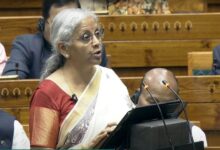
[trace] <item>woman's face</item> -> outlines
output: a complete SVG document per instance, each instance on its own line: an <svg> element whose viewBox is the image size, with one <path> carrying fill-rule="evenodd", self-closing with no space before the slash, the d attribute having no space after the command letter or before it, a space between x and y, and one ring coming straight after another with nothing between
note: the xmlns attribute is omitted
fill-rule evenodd
<svg viewBox="0 0 220 150"><path fill-rule="evenodd" d="M74 63L84 64L91 65L100 64L101 62L101 53L102 55L101 46L101 39L103 34L99 27L97 22L91 17L87 17L89 18L84 19L76 29L71 41L71 43L69 46L69 59L74 61Z"/></svg>

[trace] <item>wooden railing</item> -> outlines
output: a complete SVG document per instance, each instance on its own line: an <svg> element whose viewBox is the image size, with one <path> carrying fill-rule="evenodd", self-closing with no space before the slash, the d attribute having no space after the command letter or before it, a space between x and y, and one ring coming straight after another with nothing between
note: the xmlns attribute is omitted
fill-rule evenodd
<svg viewBox="0 0 220 150"><path fill-rule="evenodd" d="M209 146L214 146L219 145L220 137L220 102L220 76L177 76L179 84L180 91L180 95L184 101L188 102L187 109L188 115L190 120L194 120L199 121L202 129L205 130L208 140ZM39 82L38 80L10 80L4 81L3 79L0 83L0 107L16 116L19 121L26 125L28 124L29 118L29 103L30 97ZM138 88L140 83L141 77L123 77L122 80L128 88L130 95Z"/></svg>
<svg viewBox="0 0 220 150"><path fill-rule="evenodd" d="M187 53L193 51L212 51L213 48L220 43L220 22L215 20L220 20L220 14L216 13L212 14L187 14L165 15L130 16L100 16L100 22L105 31L103 42L105 44L107 53L111 56L111 67L121 76L140 76L147 70L152 67L164 67L168 68L178 75L187 75ZM17 35L37 32L36 28L39 16L28 16L26 17L0 17L0 40L6 48L7 54L10 55L11 43Z"/></svg>
<svg viewBox="0 0 220 150"><path fill-rule="evenodd" d="M15 15L19 16L24 15L34 15L39 14L41 13L42 5L42 0L31 0L33 1L27 0L13 0L5 1L7 0L4 0L0 1L0 16L4 16ZM195 12L195 8L196 8L196 12L205 12L203 11L210 12L220 12L219 0L192 0L194 1L188 0L181 0L183 1L175 0L169 0L169 6L172 13L180 13L178 12L184 13L191 12Z"/></svg>
<svg viewBox="0 0 220 150"><path fill-rule="evenodd" d="M220 120L216 119L219 117L218 109L220 100L220 76L177 76L179 84L180 92L182 99L189 103L188 111L190 112L196 110L196 115L194 111L194 113L190 113L191 119L200 121L202 129L220 129L219 124L220 124ZM0 83L0 91L1 97L0 106L3 108L17 108L21 109L23 107L29 107L29 99L39 82L38 80L2 80ZM141 77L121 77L122 80L128 88L130 95L138 88L140 83ZM20 120L23 122L27 123L27 120ZM212 115L211 119L209 115ZM198 119L196 117L202 117ZM189 108L192 107L193 109Z"/></svg>
<svg viewBox="0 0 220 150"><path fill-rule="evenodd" d="M212 51L213 48L220 43L220 36L218 33L220 31L217 26L215 19L219 18L220 14L182 14L180 15L160 15L138 16L104 16L100 17L101 23L105 30L105 37L103 41L106 46L107 53L112 56L111 63L112 68L115 69L119 76L140 76L147 70L152 67L164 67L168 68L178 75L187 75L187 53L194 51ZM135 69L135 74L133 70L133 69Z"/></svg>
<svg viewBox="0 0 220 150"><path fill-rule="evenodd" d="M30 15L28 16L35 15L41 15L42 9L41 11L42 0L8 0L10 1L5 0L1 0L0 3L0 16L25 16Z"/></svg>

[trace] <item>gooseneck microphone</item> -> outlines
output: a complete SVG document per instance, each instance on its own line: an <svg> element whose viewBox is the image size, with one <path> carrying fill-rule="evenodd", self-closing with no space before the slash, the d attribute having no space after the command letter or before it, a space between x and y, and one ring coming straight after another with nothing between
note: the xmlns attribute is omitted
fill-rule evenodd
<svg viewBox="0 0 220 150"><path fill-rule="evenodd" d="M165 86L166 87L177 97L175 98L178 98L181 104L184 114L185 117L187 122L187 126L189 131L190 137L192 144L194 150L196 150L195 144L194 141L192 134L192 132L190 126L189 121L186 110L185 110L184 106L183 101L173 88L171 88L169 84L166 80L162 80L162 82Z"/></svg>
<svg viewBox="0 0 220 150"><path fill-rule="evenodd" d="M156 104L158 108L160 115L164 125L165 133L167 137L169 144L172 148L172 150L174 150L174 146L172 142L171 137L169 135L167 126L165 122L163 114L159 105L157 101L152 95L152 94L149 89L148 85L145 84L143 80L144 89L147 90L147 91L149 94L151 98Z"/></svg>
<svg viewBox="0 0 220 150"><path fill-rule="evenodd" d="M217 62L216 62L214 63L213 64L213 71L214 75L218 75L218 71Z"/></svg>
<svg viewBox="0 0 220 150"><path fill-rule="evenodd" d="M15 67L16 75L18 75L19 65L19 63L15 63Z"/></svg>

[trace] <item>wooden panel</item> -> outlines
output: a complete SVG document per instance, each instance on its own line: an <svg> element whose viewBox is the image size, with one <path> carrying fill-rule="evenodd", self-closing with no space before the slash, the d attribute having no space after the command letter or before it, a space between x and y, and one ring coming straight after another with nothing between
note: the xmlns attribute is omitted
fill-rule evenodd
<svg viewBox="0 0 220 150"><path fill-rule="evenodd" d="M191 121L189 122L201 128L201 124L200 121Z"/></svg>
<svg viewBox="0 0 220 150"><path fill-rule="evenodd" d="M105 34L104 41L130 41L153 40L192 40L201 39L205 40L210 39L220 39L220 22L215 20L220 20L220 14L216 13L217 14L189 14L167 15L159 15L137 16L100 16L100 20L105 30ZM13 39L19 34L32 33L36 32L36 27L39 17L33 16L25 17L0 17L0 33L1 35L0 39L8 50ZM146 24L146 31L143 31L144 23ZM124 26L124 31L119 30ZM114 29L111 32L111 26ZM136 29L132 31L133 27Z"/></svg>
<svg viewBox="0 0 220 150"><path fill-rule="evenodd" d="M131 96L133 94L136 89L140 87L140 84L142 77L121 77L121 79L128 89L128 90Z"/></svg>
<svg viewBox="0 0 220 150"><path fill-rule="evenodd" d="M124 67L151 67L155 66L160 67L168 67L173 66L171 67L179 66L177 67L183 66L187 66L187 54L188 52L197 51L211 51L214 47L220 43L220 40L167 40L165 41L130 41L108 42L104 42L106 49L107 53L111 55L111 67L113 68Z"/></svg>
<svg viewBox="0 0 220 150"><path fill-rule="evenodd" d="M42 0L6 0L1 0L0 3L0 16L26 16L41 15L42 9L41 11Z"/></svg>
<svg viewBox="0 0 220 150"><path fill-rule="evenodd" d="M205 103L220 102L220 76L177 76L178 82L179 82L180 94L182 98L188 102L198 102ZM1 98L0 105L2 107L6 107L6 108L10 106L17 107L23 106L27 107L28 106L27 102L29 99L33 91L36 87L39 82L39 80L1 80L0 83L0 100ZM130 95L131 94L139 87L140 81L142 77L121 77L122 81L125 83L129 90Z"/></svg>
<svg viewBox="0 0 220 150"><path fill-rule="evenodd" d="M220 131L218 130L209 131L211 130L207 131L205 131L206 136L207 140L209 146L219 146L220 145L219 140L220 142Z"/></svg>
<svg viewBox="0 0 220 150"><path fill-rule="evenodd" d="M182 98L184 100L188 102L195 103L209 103L216 102L220 103L220 76L177 76L177 78L179 85L180 95ZM141 82L142 77L121 77L122 80L128 88L130 94L132 94L138 87L139 89L140 80Z"/></svg>
<svg viewBox="0 0 220 150"><path fill-rule="evenodd" d="M197 102L195 101L204 102L220 102L220 76L179 76L177 77L179 84L180 94L183 99L189 102Z"/></svg>
<svg viewBox="0 0 220 150"><path fill-rule="evenodd" d="M131 67L123 68L119 67L121 68L113 68L113 69L117 74L120 77L128 77L141 76L149 70L153 68L154 67ZM164 67L170 70L176 75L187 75L187 68L185 67L181 67L177 66L179 67Z"/></svg>
<svg viewBox="0 0 220 150"><path fill-rule="evenodd" d="M201 12L205 12L206 10L207 5L206 0L169 0L169 6L171 13L184 13Z"/></svg>
<svg viewBox="0 0 220 150"><path fill-rule="evenodd" d="M8 106L19 107L23 106L28 107L29 105L30 104L26 102L28 102L30 97L37 86L39 82L39 80L0 80L0 107L10 107Z"/></svg>
<svg viewBox="0 0 220 150"><path fill-rule="evenodd" d="M192 0L194 1L188 0L181 0L183 1L175 0L170 0L169 3L170 9L172 13L187 12L203 12L208 10L208 12L219 12L219 5L218 7L219 2L218 0ZM5 15L7 15L11 14L13 16L24 15L30 15L32 14L31 9L36 8L39 10L38 14L40 14L41 4L42 6L42 0L1 0L0 3L0 15L4 17L5 13L1 13L5 11L9 12ZM27 12L27 9L31 11ZM4 9L4 11L1 10ZM26 14L25 13L26 10Z"/></svg>
<svg viewBox="0 0 220 150"><path fill-rule="evenodd" d="M30 98L37 86L39 82L39 80L0 80L0 108L2 108L13 115L23 124L28 124L29 122L29 114Z"/></svg>
<svg viewBox="0 0 220 150"><path fill-rule="evenodd" d="M220 119L219 121L220 113L219 114L220 106L220 89L219 84L220 80L220 76L177 76L177 79L179 83L180 91L180 95L182 99L188 103L187 109L189 118L191 120L197 120L201 122L201 127L206 130L219 130L220 128ZM123 77L122 80L128 88L129 89L129 93L131 94L138 88L139 88L141 77Z"/></svg>
<svg viewBox="0 0 220 150"><path fill-rule="evenodd" d="M136 16L101 16L100 19L103 26L105 30L105 36L104 40L107 41L131 40L135 41L140 40L178 40L201 39L220 39L220 22L216 21L220 19L220 15L218 13L214 14L206 14L182 14L162 15L158 15ZM146 31L143 30L144 26L146 26Z"/></svg>
<svg viewBox="0 0 220 150"><path fill-rule="evenodd" d="M218 0L207 0L207 8L208 10L206 11L211 12L220 12L220 1Z"/></svg>
<svg viewBox="0 0 220 150"><path fill-rule="evenodd" d="M220 76L176 76L179 83L180 91L180 95L184 101L188 102L187 110L188 114L190 120L194 120L199 121L202 129L204 129L207 134L208 141L211 143L210 146L214 146L219 145L217 141L219 140L220 134L219 135L220 129L220 112L219 114L220 106L220 89L219 85L220 81ZM30 97L24 91L27 87L31 89L35 89L40 80L6 80L8 81L0 80L0 106L8 112L16 116L19 121L24 124L28 124L29 114L29 101ZM135 90L135 89L139 87L140 81L142 77L123 77L122 80L128 88L131 95ZM16 93L19 91L14 88L19 88L21 94L16 97ZM7 96L5 89L7 89L9 94ZM13 95L13 90L15 91Z"/></svg>
<svg viewBox="0 0 220 150"><path fill-rule="evenodd" d="M188 55L188 75L193 75L193 70L211 70L212 68L213 60L213 56L212 52L189 52Z"/></svg>
<svg viewBox="0 0 220 150"><path fill-rule="evenodd" d="M220 1L218 0L207 0L207 3L210 4L220 4Z"/></svg>
<svg viewBox="0 0 220 150"><path fill-rule="evenodd" d="M125 42L127 41L121 42L105 42L106 51L108 55L111 55L111 68L121 68L152 67L187 67L187 53L193 51L211 51L220 41L220 40L204 41L197 40L193 41L180 41L159 41ZM10 51L11 43L9 43L5 45L6 47L6 51L7 55L10 55ZM2 37L2 41L7 40Z"/></svg>
<svg viewBox="0 0 220 150"><path fill-rule="evenodd" d="M137 76L143 72L142 68L159 67L163 67L172 68L176 67L175 72L178 75L186 75L187 73L186 69L182 67L187 67L187 53L191 51L211 51L219 42L220 44L220 39L214 39L217 37L208 36L203 40L169 40L170 38L175 39L175 36L171 36L169 31L161 37L158 30L158 34L155 33L148 36L148 33L142 32L136 35L139 37L133 36L129 39L127 33L120 36L115 37L114 33L106 31L105 37L111 37L112 41L108 41L108 39L104 39L104 43L106 44L106 49L108 54L111 55L111 67L121 76L129 76L133 75ZM4 45L6 47L7 55L10 55L11 43L17 35L37 32L36 27L39 17L0 17L0 36L0 40ZM154 17L147 23L153 23L153 18L161 18L166 19L173 21L181 16L186 19L190 19L192 15L171 15L172 17L164 15L166 16L145 16L148 17ZM201 17L203 19L197 20L197 24L201 27L201 33L206 32L210 32L210 35L213 35L209 28L202 28L207 25L203 23L204 19L205 18ZM108 23L111 25L112 17L106 16L101 18L101 21L107 21L102 24ZM185 34L179 33L174 33L177 34L183 39L188 38ZM121 40L117 37L121 37L125 40L133 40L131 41L119 41L115 42L115 40ZM115 17L115 23L119 23L121 17ZM138 20L143 19L143 15L134 17ZM213 14L209 16L215 18L220 15ZM217 23L213 19L213 22L208 22L212 25ZM131 71L135 68L140 71L137 72ZM150 41L143 41L144 37L145 40L150 39ZM127 21L133 22L129 18ZM197 17L196 18L200 18L200 13ZM194 38L201 38L200 36ZM131 68L130 70L124 68ZM204 14L205 17L208 14ZM194 34L197 36L198 34ZM160 40L165 39L167 40Z"/></svg>
<svg viewBox="0 0 220 150"><path fill-rule="evenodd" d="M15 116L17 120L23 124L28 124L29 122L29 107L22 107L20 108L4 108L5 111Z"/></svg>
<svg viewBox="0 0 220 150"><path fill-rule="evenodd" d="M201 128L205 130L220 130L220 112L219 114L220 107L220 103L204 103L198 102L196 103L188 103L187 108L187 113L190 120L199 120L201 125ZM199 101L198 98L197 101Z"/></svg>
<svg viewBox="0 0 220 150"><path fill-rule="evenodd" d="M42 14L42 10L39 8L29 8L19 9L13 8L1 9L0 7L0 16L4 17L9 16L7 17L14 16L28 16L26 15L31 16L41 16Z"/></svg>
<svg viewBox="0 0 220 150"><path fill-rule="evenodd" d="M177 76L177 79L179 83L180 94L182 98L188 102L195 103L197 102L204 103L220 102L220 83L220 76ZM30 97L30 95L36 87L39 82L39 80L0 80L0 99L1 97L0 106L2 107L6 107L6 108L10 106L17 107L23 106L27 106L30 104L26 104L26 103ZM131 94L139 87L140 81L142 77L121 77L122 80L128 88L129 89L129 93Z"/></svg>
<svg viewBox="0 0 220 150"><path fill-rule="evenodd" d="M42 2L42 0L1 0L0 2L0 6L1 10L3 8L41 8Z"/></svg>
<svg viewBox="0 0 220 150"><path fill-rule="evenodd" d="M10 50L11 44L15 37L18 35L31 33L35 33L37 30L37 24L39 17L34 16L32 17L0 17L0 39L1 43L5 46L6 50L6 51Z"/></svg>

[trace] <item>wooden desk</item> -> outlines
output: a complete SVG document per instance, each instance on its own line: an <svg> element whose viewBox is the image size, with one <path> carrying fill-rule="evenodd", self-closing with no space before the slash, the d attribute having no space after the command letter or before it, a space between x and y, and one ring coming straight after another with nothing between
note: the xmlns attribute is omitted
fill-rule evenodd
<svg viewBox="0 0 220 150"><path fill-rule="evenodd" d="M177 76L179 84L180 91L180 95L184 101L188 102L188 106L187 109L189 113L190 120L197 120L201 122L201 127L208 130L211 129L220 129L220 120L217 118L220 117L220 103L219 105L220 99L220 76ZM0 106L3 108L17 108L21 109L23 107L29 107L29 100L31 95L39 82L39 80L0 80ZM128 88L130 94L132 94L135 89L139 87L141 77L123 77L122 80ZM26 124L28 120L24 120Z"/></svg>
<svg viewBox="0 0 220 150"><path fill-rule="evenodd" d="M220 102L220 76L177 76L179 84L180 91L180 95L184 101L188 102L187 108L188 116L190 120L199 121L202 129L205 130L208 140L209 144L213 146L219 145L220 137ZM19 121L20 121L24 124L28 124L29 116L29 103L30 97L40 80L9 80L3 81L3 79L0 83L0 107L11 113L15 115ZM122 80L128 88L130 94L132 94L135 89L139 87L141 77L123 77Z"/></svg>

